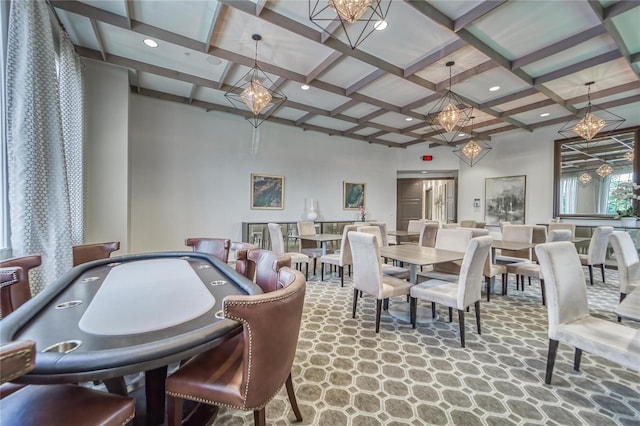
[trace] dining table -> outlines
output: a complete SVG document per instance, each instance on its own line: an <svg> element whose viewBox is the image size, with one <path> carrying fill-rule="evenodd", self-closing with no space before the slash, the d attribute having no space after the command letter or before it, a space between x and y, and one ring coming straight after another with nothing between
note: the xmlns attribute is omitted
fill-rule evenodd
<svg viewBox="0 0 640 426"><path fill-rule="evenodd" d="M427 247L412 245L394 245L381 247L379 249L381 257L388 258L409 265L410 281L413 285L417 284L418 273L418 267L460 260L464 258L465 253L440 249L431 247ZM409 317L409 308L406 302L401 304L395 304L389 307L389 314L403 321L410 322ZM431 310L421 310L416 322L424 323L432 321L436 319L431 316Z"/></svg>
<svg viewBox="0 0 640 426"><path fill-rule="evenodd" d="M392 236L396 238L396 242L399 243L413 240L417 241L420 235L420 232L403 230L389 230L386 235Z"/></svg>
<svg viewBox="0 0 640 426"><path fill-rule="evenodd" d="M102 381L110 392L127 394L123 376L145 372L146 425L163 424L165 411L164 384L168 366L215 347L242 330L242 323L225 318L222 309L225 296L263 293L258 286L215 257L195 252L166 252L122 256L85 263L72 268L3 320L0 329L0 344L18 340L32 340L36 342L37 355L34 370L15 380L26 384L71 383Z"/></svg>
<svg viewBox="0 0 640 426"><path fill-rule="evenodd" d="M320 243L322 251L322 255L327 255L327 243L333 241L340 241L342 238L342 234L310 234L308 235L298 235L297 238L299 239L318 242Z"/></svg>

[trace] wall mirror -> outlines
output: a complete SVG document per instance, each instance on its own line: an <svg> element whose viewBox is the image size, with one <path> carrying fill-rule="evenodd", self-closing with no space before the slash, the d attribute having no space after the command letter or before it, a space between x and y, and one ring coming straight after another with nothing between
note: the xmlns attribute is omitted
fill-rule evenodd
<svg viewBox="0 0 640 426"><path fill-rule="evenodd" d="M596 137L589 141L579 138L555 140L554 195L554 217L595 217L610 218L616 216L617 212L631 207L631 201L619 195L622 187L616 190L622 182L637 182L638 156L635 146L640 133L640 126L618 130L604 137Z"/></svg>

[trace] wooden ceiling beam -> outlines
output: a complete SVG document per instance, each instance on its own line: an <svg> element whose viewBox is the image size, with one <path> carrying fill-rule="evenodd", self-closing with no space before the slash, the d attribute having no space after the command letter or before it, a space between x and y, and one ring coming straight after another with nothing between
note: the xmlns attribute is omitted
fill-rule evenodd
<svg viewBox="0 0 640 426"><path fill-rule="evenodd" d="M463 15L455 20L453 24L453 31L456 32L462 29L476 21L490 12L501 6L507 2L507 0L489 0L481 3L468 12Z"/></svg>

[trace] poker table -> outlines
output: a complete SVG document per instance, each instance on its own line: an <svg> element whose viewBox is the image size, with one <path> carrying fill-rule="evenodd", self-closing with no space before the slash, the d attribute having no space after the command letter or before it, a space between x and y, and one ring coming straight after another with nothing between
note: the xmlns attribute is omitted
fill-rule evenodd
<svg viewBox="0 0 640 426"><path fill-rule="evenodd" d="M205 254L191 252L169 252L123 256L90 262L74 267L2 321L0 328L0 343L16 340L32 340L36 342L36 368L15 382L36 384L70 382L104 381L110 391L125 394L123 376L144 371L147 403L147 424L161 424L164 417L164 382L168 365L214 347L243 330L241 324L223 317L222 302L226 295L259 294L262 289L216 258Z"/></svg>

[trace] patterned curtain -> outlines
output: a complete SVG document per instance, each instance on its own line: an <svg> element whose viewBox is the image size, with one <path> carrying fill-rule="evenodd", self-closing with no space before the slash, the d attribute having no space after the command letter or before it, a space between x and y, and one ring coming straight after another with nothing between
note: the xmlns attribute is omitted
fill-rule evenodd
<svg viewBox="0 0 640 426"><path fill-rule="evenodd" d="M52 25L45 1L13 0L11 4L8 34L6 80L7 90L7 141L9 205L12 256L42 254L43 265L33 270L30 279L34 295L72 266L71 244L77 238L72 222L72 211L82 199L82 191L77 189L82 179L73 168L82 157L82 130L80 125L82 102L78 102L77 91L82 89L81 83L72 79L81 79L79 65L76 59L70 59L68 37L60 37L61 57L59 68L63 80L59 85ZM72 93L61 96L59 88L72 89ZM66 105L64 116L61 111L61 101ZM73 201L70 197L70 187L74 194ZM66 126L61 125L63 116ZM71 102L78 103L70 107Z"/></svg>

